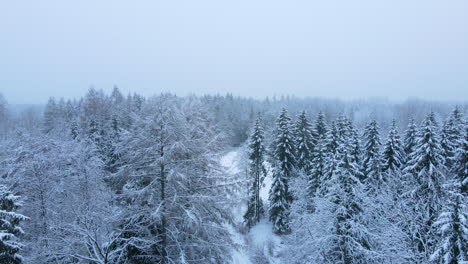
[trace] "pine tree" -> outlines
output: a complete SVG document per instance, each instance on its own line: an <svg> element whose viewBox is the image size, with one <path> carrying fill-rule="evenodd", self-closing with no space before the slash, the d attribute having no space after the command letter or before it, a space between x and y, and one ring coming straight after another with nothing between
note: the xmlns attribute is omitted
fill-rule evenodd
<svg viewBox="0 0 468 264"><path fill-rule="evenodd" d="M269 193L270 209L269 207L270 220L273 224L274 233L283 234L290 232L289 220L290 206L293 198L289 188L289 181L293 174L295 163L294 156L295 150L291 130L291 121L287 114L287 110L283 109L277 121L274 155L274 161L273 182Z"/></svg>
<svg viewBox="0 0 468 264"><path fill-rule="evenodd" d="M431 256L431 260L433 263L444 264L462 264L468 262L468 201L463 196L459 187L460 183L458 183L458 187L454 190L450 191L448 199L448 204L439 216L438 220L434 223L434 227L436 227L440 238L436 240L439 242L436 246L435 251Z"/></svg>
<svg viewBox="0 0 468 264"><path fill-rule="evenodd" d="M324 153L325 153L324 162L325 165L323 173L322 178L317 180L321 183L318 187L319 195L324 195L327 191L327 186L323 184L330 180L338 162L337 154L338 154L337 150L340 145L340 141L339 134L337 128L336 122L334 120L331 124L330 128L327 133L323 147Z"/></svg>
<svg viewBox="0 0 468 264"><path fill-rule="evenodd" d="M316 141L317 140L320 138L324 138L326 136L327 130L325 119L323 112L320 111L317 117L313 131Z"/></svg>
<svg viewBox="0 0 468 264"><path fill-rule="evenodd" d="M327 164L327 133L328 133L323 113L319 112L313 131L315 145L313 153L312 152L311 170L308 181L308 192L312 197L315 196L317 191L322 184L322 180L326 178Z"/></svg>
<svg viewBox="0 0 468 264"><path fill-rule="evenodd" d="M45 134L49 133L55 128L58 111L58 107L56 102L54 98L52 96L48 101L45 108L44 113L44 119L43 130Z"/></svg>
<svg viewBox="0 0 468 264"><path fill-rule="evenodd" d="M350 156L356 164L360 164L361 160L361 153L362 155L361 145L358 132L357 129L353 128L351 128L350 133L350 139L349 143L351 148L350 151Z"/></svg>
<svg viewBox="0 0 468 264"><path fill-rule="evenodd" d="M460 143L455 151L453 172L456 176L445 185L447 203L434 225L437 229L439 237L437 245L434 252L431 257L432 263L449 264L459 264L468 262L468 202L467 198L468 172L468 147L467 140L468 132L464 138L459 138Z"/></svg>
<svg viewBox="0 0 468 264"><path fill-rule="evenodd" d="M331 235L333 241L331 248L328 248L327 252L322 252L327 263L338 263L342 264L361 263L368 263L368 254L370 247L368 232L361 218L363 210L361 206L362 202L362 187L359 179L361 174L356 163L353 162L345 143L340 145L337 151L339 156L339 161L330 181L326 184L330 185L328 194L325 197L335 205L331 208L331 212L334 218L334 228Z"/></svg>
<svg viewBox="0 0 468 264"><path fill-rule="evenodd" d="M444 122L444 123L440 132L440 144L442 148L443 153L442 154L445 158L445 166L449 168L451 167L451 162L453 158L456 143L451 141L450 136L450 131L448 121Z"/></svg>
<svg viewBox="0 0 468 264"><path fill-rule="evenodd" d="M461 193L466 197L468 197L468 122L466 122L464 126L463 132L464 136L460 137L459 141L458 146L455 151L454 157L453 168L453 173L457 182L459 182L461 186L460 185Z"/></svg>
<svg viewBox="0 0 468 264"><path fill-rule="evenodd" d="M410 156L404 172L407 178L411 178L414 183L408 201L415 214L413 217L411 235L415 241L415 249L424 261L427 261L435 241L433 230L433 225L441 208L443 194L442 191L442 185L447 171L444 165L444 160L439 138L437 134L438 129L433 122L433 115L431 114L424 119L422 126L419 130L416 144L414 150Z"/></svg>
<svg viewBox="0 0 468 264"><path fill-rule="evenodd" d="M296 154L297 168L304 170L307 174L311 168L311 160L312 154L314 147L314 139L312 131L312 126L308 120L305 111L303 111L298 118L297 122L295 126L295 140L297 148Z"/></svg>
<svg viewBox="0 0 468 264"><path fill-rule="evenodd" d="M264 140L264 134L263 129L260 124L260 120L257 119L252 133L250 137L249 148L249 159L250 163L249 172L250 179L249 194L249 199L248 204L247 211L244 216L244 221L247 227L250 228L254 225L259 222L264 212L263 203L260 197L260 191L261 185L266 174L266 169L264 165L264 152L265 152L263 140Z"/></svg>
<svg viewBox="0 0 468 264"><path fill-rule="evenodd" d="M414 121L414 119L411 119L407 129L405 132L404 142L404 146L403 146L406 158L409 158L409 156L414 150L416 144L417 132L417 127Z"/></svg>
<svg viewBox="0 0 468 264"><path fill-rule="evenodd" d="M446 159L445 165L448 169L452 168L455 151L463 136L463 122L461 113L457 106L452 112L448 119L445 121L441 130L441 144L443 151L443 155Z"/></svg>
<svg viewBox="0 0 468 264"><path fill-rule="evenodd" d="M401 143L399 134L396 127L396 123L394 119L390 131L389 131L387 140L384 146L384 149L382 155L382 160L383 164L382 171L385 172L394 172L398 171L402 168L403 162L403 151Z"/></svg>
<svg viewBox="0 0 468 264"><path fill-rule="evenodd" d="M362 169L364 176L363 180L366 180L375 184L379 185L386 179L383 179L381 171L382 169L382 165L380 157L380 148L381 144L380 140L379 131L380 129L375 120L373 120L365 127L364 134L364 150L362 164Z"/></svg>
<svg viewBox="0 0 468 264"><path fill-rule="evenodd" d="M313 153L312 167L308 182L308 192L312 197L315 196L317 191L322 184L322 180L325 179L326 172L327 166L327 156L324 136L318 139L317 144Z"/></svg>
<svg viewBox="0 0 468 264"><path fill-rule="evenodd" d="M340 144L340 141L337 126L337 124L334 120L331 124L330 128L326 136L326 145L327 153L331 155L335 155Z"/></svg>
<svg viewBox="0 0 468 264"><path fill-rule="evenodd" d="M15 195L4 185L0 185L0 263L9 264L18 264L23 263L23 257L18 253L23 245L18 241L20 236L25 234L20 226L20 222L25 220L28 218L15 212L21 206L20 197Z"/></svg>

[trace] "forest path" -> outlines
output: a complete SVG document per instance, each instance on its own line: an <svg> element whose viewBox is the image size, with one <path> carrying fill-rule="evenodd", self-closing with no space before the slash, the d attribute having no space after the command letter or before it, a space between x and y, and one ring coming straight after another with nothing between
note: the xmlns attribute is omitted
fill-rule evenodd
<svg viewBox="0 0 468 264"><path fill-rule="evenodd" d="M233 264L251 264L255 263L270 264L278 264L282 262L278 259L282 243L281 238L272 232L272 226L266 217L245 234L241 233L243 229L243 216L246 210L246 199L247 192L243 190L237 190L230 199L234 201L232 209L234 223L227 226L232 236L233 241L239 246L233 249L232 254ZM240 180L242 179L242 175L240 163L241 161L241 149L234 149L223 156L220 161L221 164L227 174ZM266 166L269 172L263 183L260 194L266 212L268 207L268 193L272 183L271 168L267 162Z"/></svg>

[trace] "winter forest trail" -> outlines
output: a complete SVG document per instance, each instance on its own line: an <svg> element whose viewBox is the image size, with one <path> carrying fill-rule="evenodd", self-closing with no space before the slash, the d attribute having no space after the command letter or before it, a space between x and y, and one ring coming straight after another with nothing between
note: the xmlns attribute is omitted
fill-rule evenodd
<svg viewBox="0 0 468 264"><path fill-rule="evenodd" d="M232 194L232 197L229 197L233 202L232 212L233 216L233 224L226 225L232 236L232 240L237 245L232 252L232 264L280 264L279 255L281 247L281 238L272 232L272 225L268 221L266 216L256 225L252 229L246 233L241 230L245 230L243 226L243 216L246 210L247 193L244 189L239 189ZM221 159L220 162L227 175L240 180L244 177L241 168L241 149L235 149L225 154ZM268 192L272 182L271 173L268 173L261 190L260 194L266 210L268 207ZM269 166L267 166L269 172Z"/></svg>

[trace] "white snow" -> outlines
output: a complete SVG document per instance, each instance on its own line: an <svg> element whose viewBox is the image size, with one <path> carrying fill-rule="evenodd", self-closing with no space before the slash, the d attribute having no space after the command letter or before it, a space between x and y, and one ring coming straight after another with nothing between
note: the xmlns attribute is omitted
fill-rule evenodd
<svg viewBox="0 0 468 264"><path fill-rule="evenodd" d="M250 255L256 252L262 252L266 259L272 264L280 263L278 256L281 249L281 238L273 233L271 224L267 219L267 215L245 235L239 232L235 227L243 225L243 215L246 209L245 199L245 192L238 192L236 195L239 202L232 208L235 224L227 224L226 226L232 236L233 242L239 246L232 249L232 256L233 260L232 264L252 264ZM239 177L240 169L239 163L240 157L240 150L236 149L225 154L220 161L226 172L234 177ZM266 212L268 207L268 195L272 182L271 167L269 163L265 162L268 173L264 180L263 185L260 191L260 196L264 203Z"/></svg>
<svg viewBox="0 0 468 264"><path fill-rule="evenodd" d="M245 238L238 230L236 230L235 226L242 226L243 214L245 211L245 206L241 201L232 208L235 224L226 224L226 227L229 231L231 233L233 242L238 246L232 249L232 264L251 264L250 258L247 249ZM234 150L229 152L222 157L220 161L221 165L225 170L225 172L233 177L239 177L240 170L239 165L239 161L240 155L239 150ZM237 200L242 201L242 198ZM239 192L236 194L240 196Z"/></svg>

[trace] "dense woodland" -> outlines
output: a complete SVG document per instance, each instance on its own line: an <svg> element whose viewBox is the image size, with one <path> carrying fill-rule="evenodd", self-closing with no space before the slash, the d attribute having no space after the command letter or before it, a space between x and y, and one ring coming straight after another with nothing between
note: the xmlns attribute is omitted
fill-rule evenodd
<svg viewBox="0 0 468 264"><path fill-rule="evenodd" d="M234 225L237 233L247 233L261 221L269 221L273 232L283 239L281 253L276 256L277 263L345 264L388 263L434 263L455 264L468 263L468 105L411 99L399 104L380 99L348 101L315 98L273 97L262 100L225 95L190 96L180 97L170 94L162 94L147 98L136 94L124 95L115 87L111 95L92 88L81 99L69 100L51 98L43 108L17 108L0 95L0 263L10 264L29 263L135 264L164 263L231 263L233 248L239 247L227 226L235 222L232 207L239 202L245 205L242 225ZM228 177L220 164L220 157L233 148L243 153L242 171L237 178ZM272 180L267 200L261 198L260 191L267 176ZM273 263L262 256L251 256L252 263Z"/></svg>

